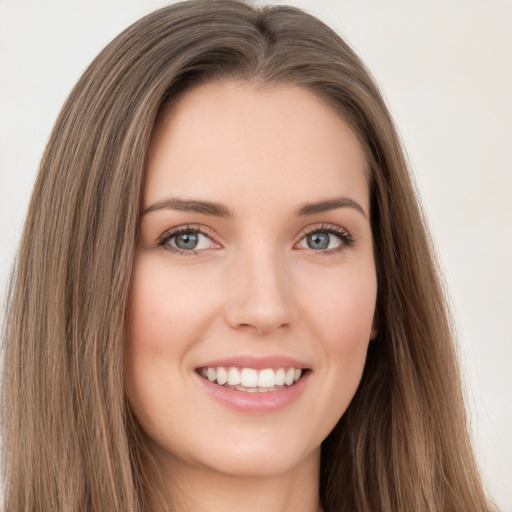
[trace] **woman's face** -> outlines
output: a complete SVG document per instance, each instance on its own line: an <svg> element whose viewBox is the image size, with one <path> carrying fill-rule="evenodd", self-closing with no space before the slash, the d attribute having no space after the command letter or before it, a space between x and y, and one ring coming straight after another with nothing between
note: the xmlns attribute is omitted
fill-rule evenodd
<svg viewBox="0 0 512 512"><path fill-rule="evenodd" d="M134 413L149 438L152 451L165 467L205 469L231 475L274 475L319 463L320 445L347 408L359 384L371 335L377 289L369 212L369 192L365 176L365 161L358 141L345 122L327 104L305 89L289 86L258 88L246 82L216 82L201 85L186 93L158 122L151 142L145 180L140 242L137 248L129 302L125 363L126 391Z"/></svg>

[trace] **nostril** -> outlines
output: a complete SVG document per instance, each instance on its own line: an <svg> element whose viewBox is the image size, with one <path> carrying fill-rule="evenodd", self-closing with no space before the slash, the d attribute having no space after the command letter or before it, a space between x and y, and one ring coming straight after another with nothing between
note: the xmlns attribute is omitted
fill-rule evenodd
<svg viewBox="0 0 512 512"><path fill-rule="evenodd" d="M289 327L291 325L288 323L278 323L274 324L269 322L256 321L252 324L250 323L242 323L232 326L236 329L255 332L259 334L269 334L279 329L284 329Z"/></svg>

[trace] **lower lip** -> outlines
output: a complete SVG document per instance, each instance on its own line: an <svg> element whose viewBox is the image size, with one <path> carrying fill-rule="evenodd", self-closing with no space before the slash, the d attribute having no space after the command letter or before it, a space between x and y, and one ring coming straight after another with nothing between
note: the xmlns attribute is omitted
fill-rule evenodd
<svg viewBox="0 0 512 512"><path fill-rule="evenodd" d="M294 384L275 391L263 392L246 392L218 385L196 374L201 384L206 390L215 400L223 405L235 410L248 413L259 413L276 411L285 407L296 400L303 391L310 376L311 372L308 371Z"/></svg>

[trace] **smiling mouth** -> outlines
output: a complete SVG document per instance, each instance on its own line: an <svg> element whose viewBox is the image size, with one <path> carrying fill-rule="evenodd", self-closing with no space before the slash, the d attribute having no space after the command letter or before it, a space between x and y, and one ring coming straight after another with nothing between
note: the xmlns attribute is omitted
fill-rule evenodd
<svg viewBox="0 0 512 512"><path fill-rule="evenodd" d="M248 368L226 367L220 366L218 367L204 367L196 370L199 375L213 383L223 387L234 389L245 392L257 392L261 393L277 391L294 385L308 370L293 367L269 368L259 370L252 368Z"/></svg>

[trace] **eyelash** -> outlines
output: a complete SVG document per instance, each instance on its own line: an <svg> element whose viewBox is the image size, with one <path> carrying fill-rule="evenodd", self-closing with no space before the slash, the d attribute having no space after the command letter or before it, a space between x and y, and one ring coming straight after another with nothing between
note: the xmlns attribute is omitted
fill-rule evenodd
<svg viewBox="0 0 512 512"><path fill-rule="evenodd" d="M353 246L355 241L351 234L345 229L333 224L323 224L320 226L315 226L307 229L303 234L299 242L306 237L314 233L323 233L332 234L338 237L341 241L339 246L331 249L319 250L309 249L317 255L322 256L327 256L342 252L342 251Z"/></svg>
<svg viewBox="0 0 512 512"><path fill-rule="evenodd" d="M204 236L213 241L212 235L205 230L198 226L192 226L188 225L181 227L172 229L164 233L158 240L158 245L171 252L175 254L187 256L199 254L200 251L191 249L192 250L185 250L166 244L173 238L178 236L182 234L188 234L192 233L196 234L200 234Z"/></svg>
<svg viewBox="0 0 512 512"><path fill-rule="evenodd" d="M299 241L293 245L295 246L308 236L314 233L323 233L332 234L338 237L341 241L339 246L331 249L321 250L309 249L317 255L326 256L338 253L352 246L355 241L347 230L338 226L330 224L323 224L320 226L314 226L304 231ZM158 245L173 253L186 256L197 255L204 249L198 250L184 250L167 244L170 240L182 234L200 234L215 242L210 233L198 226L192 226L188 225L181 227L172 229L164 233L158 240Z"/></svg>

